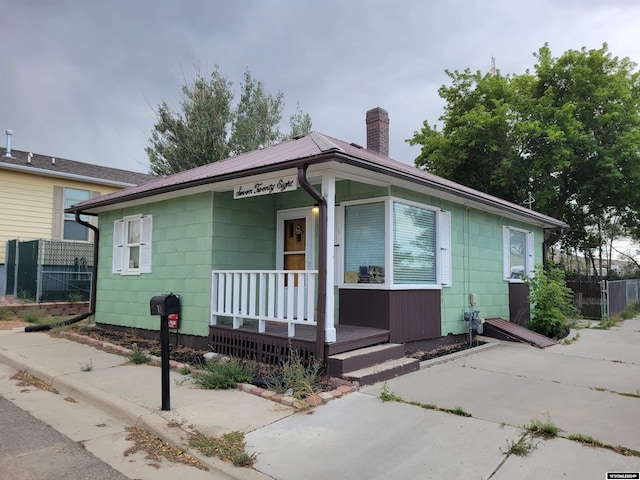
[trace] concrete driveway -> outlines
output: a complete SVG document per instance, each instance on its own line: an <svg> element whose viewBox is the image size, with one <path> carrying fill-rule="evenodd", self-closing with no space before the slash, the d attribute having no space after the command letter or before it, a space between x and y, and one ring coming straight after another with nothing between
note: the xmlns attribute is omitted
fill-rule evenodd
<svg viewBox="0 0 640 480"><path fill-rule="evenodd" d="M467 418L397 402L383 402L378 398L384 384L367 387L345 398L309 412L302 412L247 434L248 448L259 453L256 469L281 480L301 478L366 479L442 478L497 479L547 479L562 478L605 479L608 472L640 472L640 456L622 456L611 450L591 447L566 439L570 434L583 434L610 446L622 446L640 452L640 317L608 330L581 329L578 337L571 345L558 345L542 350L522 344L502 343L475 353L441 362L424 362L422 370L386 382L388 390L405 400L447 408L460 407L473 416ZM561 429L561 438L535 441L536 449L526 456L505 455L509 446L525 434L523 427L536 419L553 423Z"/></svg>

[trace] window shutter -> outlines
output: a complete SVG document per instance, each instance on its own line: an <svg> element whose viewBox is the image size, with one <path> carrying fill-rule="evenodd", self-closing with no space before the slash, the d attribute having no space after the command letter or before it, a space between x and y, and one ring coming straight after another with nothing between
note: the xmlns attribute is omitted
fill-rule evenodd
<svg viewBox="0 0 640 480"><path fill-rule="evenodd" d="M113 246L112 269L112 273L118 274L122 274L122 268L124 248L124 227L125 223L124 220L118 220L114 222Z"/></svg>
<svg viewBox="0 0 640 480"><path fill-rule="evenodd" d="M511 275L510 268L510 234L508 226L503 226L503 276L504 280L509 280Z"/></svg>
<svg viewBox="0 0 640 480"><path fill-rule="evenodd" d="M534 240L534 236L533 232L526 232L526 252L527 256L525 270L526 268L526 275L530 276L534 276L535 262L535 254L534 256L535 249Z"/></svg>
<svg viewBox="0 0 640 480"><path fill-rule="evenodd" d="M442 286L452 286L452 265L451 242L451 212L440 210L438 219L440 258L441 271L440 278Z"/></svg>
<svg viewBox="0 0 640 480"><path fill-rule="evenodd" d="M140 273L151 273L152 242L152 215L148 215L141 218L140 247L140 265L139 267Z"/></svg>
<svg viewBox="0 0 640 480"><path fill-rule="evenodd" d="M63 217L64 215L63 209L64 203L64 192L63 187L59 186L54 186L53 199L53 212L52 235L52 239L57 240L62 240Z"/></svg>

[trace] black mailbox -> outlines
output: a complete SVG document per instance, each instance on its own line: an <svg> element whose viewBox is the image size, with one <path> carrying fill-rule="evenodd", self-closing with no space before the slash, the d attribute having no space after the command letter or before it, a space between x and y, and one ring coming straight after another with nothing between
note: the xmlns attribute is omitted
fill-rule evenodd
<svg viewBox="0 0 640 480"><path fill-rule="evenodd" d="M172 293L170 294L160 295L152 297L150 301L150 314L153 315L167 316L180 313L180 297Z"/></svg>
<svg viewBox="0 0 640 480"><path fill-rule="evenodd" d="M150 311L151 315L157 315L161 316L160 329L162 379L162 410L170 410L169 373L170 368L169 349L169 324L173 322L174 326L170 328L178 328L178 324L180 309L180 296L172 293L168 294L151 297L150 304Z"/></svg>

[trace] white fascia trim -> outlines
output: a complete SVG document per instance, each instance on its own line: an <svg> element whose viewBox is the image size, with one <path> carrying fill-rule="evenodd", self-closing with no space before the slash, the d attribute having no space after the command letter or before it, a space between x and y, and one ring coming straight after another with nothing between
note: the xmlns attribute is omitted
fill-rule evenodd
<svg viewBox="0 0 640 480"><path fill-rule="evenodd" d="M121 187L130 187L137 185L134 183L130 183L114 181L74 174L63 172L59 172L31 167L8 164L0 162L0 168L44 176L59 178L64 178L98 184Z"/></svg>

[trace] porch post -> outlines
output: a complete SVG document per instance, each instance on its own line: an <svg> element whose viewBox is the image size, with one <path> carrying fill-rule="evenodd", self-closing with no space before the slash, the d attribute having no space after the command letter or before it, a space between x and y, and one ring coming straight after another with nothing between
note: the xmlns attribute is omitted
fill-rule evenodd
<svg viewBox="0 0 640 480"><path fill-rule="evenodd" d="M334 288L335 242L335 175L330 172L322 174L322 194L326 200L326 210L327 220L325 232L325 241L327 246L326 259L326 265L321 267L326 267L326 275L325 279L326 285L325 316L326 314L325 329L325 342L331 343L336 341L336 334L334 314L335 294Z"/></svg>
<svg viewBox="0 0 640 480"><path fill-rule="evenodd" d="M326 263L327 247L326 238L327 210L325 197L311 184L306 177L306 172L308 165L298 166L298 182L311 197L318 202L320 211L319 226L319 241L318 256L319 260L318 277L317 303L316 341L315 350L316 358L322 358L325 365L327 361L325 347L326 293Z"/></svg>

